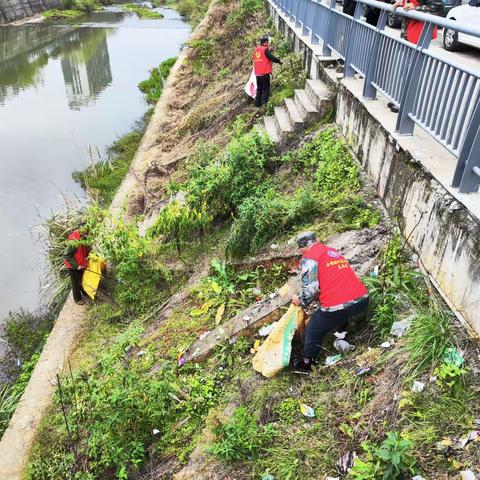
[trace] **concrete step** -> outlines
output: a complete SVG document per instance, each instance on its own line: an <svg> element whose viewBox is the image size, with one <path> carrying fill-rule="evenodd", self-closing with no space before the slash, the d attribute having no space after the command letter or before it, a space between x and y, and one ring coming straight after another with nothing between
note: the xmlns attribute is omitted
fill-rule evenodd
<svg viewBox="0 0 480 480"><path fill-rule="evenodd" d="M253 128L259 132L259 133L264 134L268 134L266 130L265 125L264 123L256 123Z"/></svg>
<svg viewBox="0 0 480 480"><path fill-rule="evenodd" d="M264 116L264 121L265 129L272 142L276 144L279 144L281 139L280 136L274 116Z"/></svg>
<svg viewBox="0 0 480 480"><path fill-rule="evenodd" d="M326 86L322 81L318 80L307 79L305 87L305 91L313 105L316 107L319 112L319 118L323 117L332 108L333 104L333 94Z"/></svg>
<svg viewBox="0 0 480 480"><path fill-rule="evenodd" d="M288 134L293 132L293 126L287 111L284 107L274 107L274 116L281 138L288 136Z"/></svg>
<svg viewBox="0 0 480 480"><path fill-rule="evenodd" d="M305 118L300 112L296 105L294 99L290 98L286 98L285 103L286 109L290 118L291 123L295 132L301 131L305 126Z"/></svg>
<svg viewBox="0 0 480 480"><path fill-rule="evenodd" d="M302 116L306 122L311 122L318 118L318 111L314 105L311 101L305 90L295 89L294 100L296 105Z"/></svg>

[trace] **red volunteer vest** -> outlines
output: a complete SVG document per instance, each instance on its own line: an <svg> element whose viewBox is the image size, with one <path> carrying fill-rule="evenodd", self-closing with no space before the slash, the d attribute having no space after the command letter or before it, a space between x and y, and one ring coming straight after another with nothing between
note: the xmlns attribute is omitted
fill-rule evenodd
<svg viewBox="0 0 480 480"><path fill-rule="evenodd" d="M366 288L356 275L345 258L336 250L316 241L304 254L304 258L314 259L318 264L319 300L321 307L331 307L345 303L360 298L368 293Z"/></svg>
<svg viewBox="0 0 480 480"><path fill-rule="evenodd" d="M74 260L76 261L78 265L87 268L87 263L88 251L86 246L79 246L73 256ZM81 236L78 230L74 230L68 237L68 241L74 240L81 241ZM71 269L73 268L71 264L64 258L64 262L67 267Z"/></svg>
<svg viewBox="0 0 480 480"><path fill-rule="evenodd" d="M253 56L254 72L256 76L266 75L272 73L272 61L268 60L265 54L267 47L265 46L259 46L255 48Z"/></svg>
<svg viewBox="0 0 480 480"><path fill-rule="evenodd" d="M413 19L407 19L406 33L408 41L417 45L424 25L424 22ZM416 7L422 5L416 0L403 0L403 4L407 3L407 1L411 1ZM432 33L432 39L437 39L437 26L435 26Z"/></svg>

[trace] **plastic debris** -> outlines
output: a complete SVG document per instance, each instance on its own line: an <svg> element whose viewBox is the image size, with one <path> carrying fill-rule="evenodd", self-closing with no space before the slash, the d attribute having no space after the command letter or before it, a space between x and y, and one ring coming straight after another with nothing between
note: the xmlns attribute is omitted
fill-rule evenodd
<svg viewBox="0 0 480 480"><path fill-rule="evenodd" d="M262 476L262 480L274 480L274 476L268 473L267 473Z"/></svg>
<svg viewBox="0 0 480 480"><path fill-rule="evenodd" d="M463 437L458 440L456 445L457 447L462 449L466 447L470 442L479 440L478 439L478 435L477 431L472 431L467 434L467 435Z"/></svg>
<svg viewBox="0 0 480 480"><path fill-rule="evenodd" d="M183 356L181 356L178 360L178 366L180 367L184 365L185 361L185 357Z"/></svg>
<svg viewBox="0 0 480 480"><path fill-rule="evenodd" d="M333 345L336 350L343 353L346 352L350 351L355 349L355 346L346 341L341 339L338 339L334 341Z"/></svg>
<svg viewBox="0 0 480 480"><path fill-rule="evenodd" d="M273 244L269 247L272 249L274 249L274 250L279 248L279 245L277 244Z"/></svg>
<svg viewBox="0 0 480 480"><path fill-rule="evenodd" d="M253 347L250 351L252 354L257 352L259 350L260 346L260 340L256 340Z"/></svg>
<svg viewBox="0 0 480 480"><path fill-rule="evenodd" d="M203 333L199 336L199 339L200 341L206 338L210 332L211 331L207 331Z"/></svg>
<svg viewBox="0 0 480 480"><path fill-rule="evenodd" d="M360 376L364 374L369 372L371 369L371 367L364 367L366 368L361 368L356 371L356 376Z"/></svg>
<svg viewBox="0 0 480 480"><path fill-rule="evenodd" d="M251 317L247 315L246 314L243 318L244 321L248 323L251 319Z"/></svg>
<svg viewBox="0 0 480 480"><path fill-rule="evenodd" d="M315 416L315 412L313 408L305 404L300 404L300 410L302 414L306 417L310 418L314 418Z"/></svg>
<svg viewBox="0 0 480 480"><path fill-rule="evenodd" d="M252 290L252 294L256 296L258 296L262 295L262 292L260 288L256 287L255 286Z"/></svg>
<svg viewBox="0 0 480 480"><path fill-rule="evenodd" d="M342 356L339 354L340 355L330 356L326 357L325 361L325 365L328 366L332 366L339 362L341 360Z"/></svg>
<svg viewBox="0 0 480 480"><path fill-rule="evenodd" d="M274 322L261 328L258 330L259 335L263 337L268 336L278 323L279 322Z"/></svg>
<svg viewBox="0 0 480 480"><path fill-rule="evenodd" d="M357 455L355 451L351 451L353 452L348 452L339 458L340 459L336 462L336 466L340 474L346 474L351 467L353 466L355 458L357 457Z"/></svg>
<svg viewBox="0 0 480 480"><path fill-rule="evenodd" d="M424 477L420 476L421 475L417 475L413 477L412 476L412 480L425 480Z"/></svg>
<svg viewBox="0 0 480 480"><path fill-rule="evenodd" d="M414 393L419 393L423 391L425 387L425 383L420 382L418 381L414 381L412 386L411 391Z"/></svg>
<svg viewBox="0 0 480 480"><path fill-rule="evenodd" d="M445 353L443 358L444 362L448 365L453 365L457 367L461 367L463 365L464 361L463 352L459 350L458 350L454 347L452 347L447 349Z"/></svg>
<svg viewBox="0 0 480 480"><path fill-rule="evenodd" d="M392 345L393 344L389 341L386 341L381 344L380 345L381 348L386 349L390 348Z"/></svg>
<svg viewBox="0 0 480 480"><path fill-rule="evenodd" d="M324 479L326 480L340 480L340 477L331 477L329 476Z"/></svg>
<svg viewBox="0 0 480 480"><path fill-rule="evenodd" d="M476 425L480 425L480 418L476 418L478 419L474 419L473 423Z"/></svg>
<svg viewBox="0 0 480 480"><path fill-rule="evenodd" d="M145 355L146 353L145 351L141 350L137 353L137 357L140 357Z"/></svg>
<svg viewBox="0 0 480 480"><path fill-rule="evenodd" d="M269 297L271 300L275 299L278 295L278 293L274 292L273 294L272 292L269 296Z"/></svg>
<svg viewBox="0 0 480 480"><path fill-rule="evenodd" d="M157 429L153 429L152 432L153 435L156 435L160 433L161 432Z"/></svg>
<svg viewBox="0 0 480 480"><path fill-rule="evenodd" d="M411 317L407 317L409 318L403 320L397 321L392 324L391 331L390 333L395 336L400 338L404 335L410 326L412 321Z"/></svg>
<svg viewBox="0 0 480 480"><path fill-rule="evenodd" d="M376 265L372 271L370 272L369 276L375 278L379 277L378 276L379 270L379 265Z"/></svg>
<svg viewBox="0 0 480 480"><path fill-rule="evenodd" d="M470 470L465 470L460 472L461 478L463 480L476 480L476 477L474 473Z"/></svg>
<svg viewBox="0 0 480 480"><path fill-rule="evenodd" d="M345 339L347 332L348 331L343 331L345 332L335 332L334 335L336 338L341 340Z"/></svg>

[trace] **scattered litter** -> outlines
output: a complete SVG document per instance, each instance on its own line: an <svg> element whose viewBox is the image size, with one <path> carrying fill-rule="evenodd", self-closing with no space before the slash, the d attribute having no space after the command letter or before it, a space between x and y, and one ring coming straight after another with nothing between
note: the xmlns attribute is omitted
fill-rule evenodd
<svg viewBox="0 0 480 480"><path fill-rule="evenodd" d="M356 371L356 376L360 376L364 374L369 372L371 369L371 367L364 367L366 368L361 368Z"/></svg>
<svg viewBox="0 0 480 480"><path fill-rule="evenodd" d="M417 381L414 381L412 386L411 391L414 393L419 393L423 391L425 387L425 383Z"/></svg>
<svg viewBox="0 0 480 480"><path fill-rule="evenodd" d="M296 240L295 238L292 238L288 240L287 243L289 245L290 245L294 244Z"/></svg>
<svg viewBox="0 0 480 480"><path fill-rule="evenodd" d="M259 341L261 340L256 340L253 347L250 351L252 354L257 352L259 350L261 342Z"/></svg>
<svg viewBox="0 0 480 480"><path fill-rule="evenodd" d="M203 333L199 336L199 339L200 341L206 338L210 332L211 331L207 331Z"/></svg>
<svg viewBox="0 0 480 480"><path fill-rule="evenodd" d="M391 331L390 333L395 336L400 338L404 335L410 326L412 321L412 316L409 317L403 320L397 321L392 324Z"/></svg>
<svg viewBox="0 0 480 480"><path fill-rule="evenodd" d="M300 410L302 414L306 417L310 418L314 418L315 416L315 412L313 408L305 404L300 404Z"/></svg>
<svg viewBox="0 0 480 480"><path fill-rule="evenodd" d="M420 476L421 475L417 475L413 477L412 476L412 480L425 480L424 477Z"/></svg>
<svg viewBox="0 0 480 480"><path fill-rule="evenodd" d="M218 308L216 313L215 320L215 324L218 325L221 323L222 318L225 311L225 303L222 303Z"/></svg>
<svg viewBox="0 0 480 480"><path fill-rule="evenodd" d="M436 375L433 375L429 377L429 381L432 382L436 382L438 378Z"/></svg>
<svg viewBox="0 0 480 480"><path fill-rule="evenodd" d="M267 473L263 475L262 480L274 480L274 476L270 475L272 474Z"/></svg>
<svg viewBox="0 0 480 480"><path fill-rule="evenodd" d="M380 345L381 348L386 349L390 348L392 345L393 344L389 341L386 341L381 344Z"/></svg>
<svg viewBox="0 0 480 480"><path fill-rule="evenodd" d="M154 434L152 435L156 435L160 433L161 432L157 429L153 429L152 433Z"/></svg>
<svg viewBox="0 0 480 480"><path fill-rule="evenodd" d="M268 336L278 323L279 322L274 322L261 328L258 330L259 335L263 337Z"/></svg>
<svg viewBox="0 0 480 480"><path fill-rule="evenodd" d="M476 418L478 419L474 419L473 423L476 425L480 425L480 418Z"/></svg>
<svg viewBox="0 0 480 480"><path fill-rule="evenodd" d="M458 350L454 347L450 347L452 348L448 348L443 357L444 361L447 365L453 365L457 367L461 367L463 365L464 361L463 352L460 350Z"/></svg>
<svg viewBox="0 0 480 480"><path fill-rule="evenodd" d="M346 341L341 339L338 339L334 341L333 345L336 350L343 353L346 352L350 351L355 349L355 346Z"/></svg>
<svg viewBox="0 0 480 480"><path fill-rule="evenodd" d="M372 271L371 271L369 275L370 275L370 277L376 278L378 277L379 269L379 265L376 265Z"/></svg>
<svg viewBox="0 0 480 480"><path fill-rule="evenodd" d="M462 449L466 447L470 442L479 440L478 439L478 435L477 431L472 431L467 434L467 435L463 437L458 440L456 445L457 447Z"/></svg>
<svg viewBox="0 0 480 480"><path fill-rule="evenodd" d="M447 453L451 448L452 444L452 440L449 438L445 438L438 442L437 441L436 446L437 450L443 453Z"/></svg>
<svg viewBox="0 0 480 480"><path fill-rule="evenodd" d="M329 476L324 479L326 480L340 480L340 477L331 477Z"/></svg>
<svg viewBox="0 0 480 480"><path fill-rule="evenodd" d="M344 474L346 474L351 467L353 466L355 458L357 457L357 455L355 451L351 451L353 452L348 452L339 458L339 459L336 464L337 470L338 468L339 473Z"/></svg>
<svg viewBox="0 0 480 480"><path fill-rule="evenodd" d="M248 323L251 319L251 317L247 315L246 314L243 318L244 321Z"/></svg>
<svg viewBox="0 0 480 480"><path fill-rule="evenodd" d="M343 331L345 332L335 332L334 335L336 338L341 340L345 339L347 332L348 331Z"/></svg>
<svg viewBox="0 0 480 480"><path fill-rule="evenodd" d="M124 350L127 354L131 349L133 347L130 345L126 347L125 346Z"/></svg>
<svg viewBox="0 0 480 480"><path fill-rule="evenodd" d="M273 300L274 299L278 296L278 293L276 292L272 293L269 295L269 298Z"/></svg>
<svg viewBox="0 0 480 480"><path fill-rule="evenodd" d="M185 361L185 357L183 356L179 358L178 361L178 366L180 367L184 365Z"/></svg>
<svg viewBox="0 0 480 480"><path fill-rule="evenodd" d="M277 244L273 244L269 247L272 249L278 249L279 247L279 245Z"/></svg>
<svg viewBox="0 0 480 480"><path fill-rule="evenodd" d="M252 316L256 316L259 310L259 307L255 307L252 311L251 310Z"/></svg>
<svg viewBox="0 0 480 480"><path fill-rule="evenodd" d="M137 353L137 357L140 357L145 355L146 353L145 351L141 350Z"/></svg>
<svg viewBox="0 0 480 480"><path fill-rule="evenodd" d="M256 296L258 296L262 295L262 292L260 288L256 287L255 286L252 290L252 294Z"/></svg>
<svg viewBox="0 0 480 480"><path fill-rule="evenodd" d="M379 348L371 348L369 347L367 351L357 356L355 360L357 365L362 368L370 367L370 368L374 366L382 354L382 350Z"/></svg>
<svg viewBox="0 0 480 480"><path fill-rule="evenodd" d="M342 356L339 354L340 355L330 356L326 357L325 361L325 365L328 366L332 366L339 362L341 360Z"/></svg>
<svg viewBox="0 0 480 480"><path fill-rule="evenodd" d="M465 470L460 472L461 478L463 480L476 480L476 477L474 473L470 470Z"/></svg>

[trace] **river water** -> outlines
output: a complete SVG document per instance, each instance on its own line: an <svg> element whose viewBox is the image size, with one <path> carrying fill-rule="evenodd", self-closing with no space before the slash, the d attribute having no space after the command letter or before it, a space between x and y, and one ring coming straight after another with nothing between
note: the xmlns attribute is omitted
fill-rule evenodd
<svg viewBox="0 0 480 480"><path fill-rule="evenodd" d="M72 171L85 168L90 162L89 149L97 159L117 137L127 132L132 125L146 110L147 106L137 86L140 81L148 77L149 70L164 60L177 55L191 28L172 10L159 8L166 18L159 20L141 20L134 14L128 14L111 7L108 12L94 13L80 19L85 21L79 26L60 24L35 24L13 27L0 27L0 295L0 324L10 311L20 308L34 309L38 306L45 261L43 244L38 241L38 226L44 218L65 207L65 203L84 197L84 193L71 177Z"/></svg>

